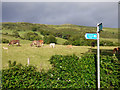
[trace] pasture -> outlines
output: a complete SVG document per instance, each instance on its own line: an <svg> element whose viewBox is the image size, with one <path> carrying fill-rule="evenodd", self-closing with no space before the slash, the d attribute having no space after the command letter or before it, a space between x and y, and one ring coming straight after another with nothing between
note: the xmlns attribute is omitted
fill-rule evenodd
<svg viewBox="0 0 120 90"><path fill-rule="evenodd" d="M38 70L41 70L41 68L45 68L43 69L47 70L51 68L51 66L49 62L50 57L53 55L70 55L74 54L80 57L82 54L88 52L91 47L89 46L73 46L72 50L71 48L67 48L67 46L65 45L55 45L55 48L50 48L49 44L46 44L42 47L34 47L36 46L31 47L30 44L21 44L21 46L20 47L15 45L13 46L9 46L9 48L7 44L2 44L2 47L8 47L7 51L6 49L2 49L2 66L3 68L7 68L8 66L8 62L9 60L13 61L17 61L15 62L20 63L24 65L27 64L27 59L30 58L30 64L37 66ZM111 54L112 53L112 49L115 47L100 47L100 49L105 50L111 50ZM97 47L92 48L95 49L97 49Z"/></svg>
<svg viewBox="0 0 120 90"><path fill-rule="evenodd" d="M28 44L22 44L20 47L15 45L13 46L9 46L9 48L7 44L3 44L2 47L8 47L8 50L6 50L2 49L2 60L3 68L4 68L8 66L8 62L9 60L13 61L17 61L17 63L27 64L27 58L30 58L30 64L35 65L37 65L38 69L43 68L47 70L48 69L51 67L48 60L49 60L52 55L70 55L75 54L79 56L88 51L88 48L91 48L88 46L89 47L83 46L73 46L73 49L70 49L65 46L61 45L56 45L55 48L50 48L50 46L49 45L45 45L42 47L34 47L34 46L32 47Z"/></svg>

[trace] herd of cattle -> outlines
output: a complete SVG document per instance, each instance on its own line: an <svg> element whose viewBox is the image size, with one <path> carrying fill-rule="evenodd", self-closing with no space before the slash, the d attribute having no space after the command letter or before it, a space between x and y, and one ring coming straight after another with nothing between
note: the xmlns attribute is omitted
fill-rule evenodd
<svg viewBox="0 0 120 90"><path fill-rule="evenodd" d="M29 45L32 46L30 47L37 45L35 46L40 47L44 45L44 41L42 40L35 40L31 42L33 43ZM19 46L21 46L20 43L20 41L18 40L11 40L8 44L8 46L16 44ZM113 54L120 53L120 47L116 48L113 49ZM55 47L55 43L50 43L50 47L53 48ZM67 48L72 48L72 45L67 45ZM3 49L9 49L7 47L3 47ZM92 42L92 46L94 47L95 46Z"/></svg>
<svg viewBox="0 0 120 90"><path fill-rule="evenodd" d="M32 46L41 47L44 45L44 41L42 40L36 40L32 41L33 42L29 45L32 47ZM21 46L20 43L20 41L18 40L11 40L8 44L8 46L16 44L19 46ZM55 47L55 43L50 43L50 47L53 48ZM67 45L67 48L72 48L72 45ZM5 47L4 48L5 50Z"/></svg>

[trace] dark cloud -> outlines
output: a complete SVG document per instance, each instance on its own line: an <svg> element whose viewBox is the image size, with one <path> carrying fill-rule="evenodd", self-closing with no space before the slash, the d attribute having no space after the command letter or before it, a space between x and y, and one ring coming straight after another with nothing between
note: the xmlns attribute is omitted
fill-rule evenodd
<svg viewBox="0 0 120 90"><path fill-rule="evenodd" d="M50 24L65 24L67 23L80 25L91 26L96 26L97 23L102 22L105 27L112 27L117 28L118 22L118 6L117 2L89 2L91 3L85 2L86 3L80 2L15 2L3 2L2 7L2 18L3 22L29 22L33 23Z"/></svg>

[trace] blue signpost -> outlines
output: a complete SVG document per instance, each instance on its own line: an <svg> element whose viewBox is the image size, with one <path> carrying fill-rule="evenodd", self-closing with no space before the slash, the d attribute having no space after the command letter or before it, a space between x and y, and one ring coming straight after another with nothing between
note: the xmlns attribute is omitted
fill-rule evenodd
<svg viewBox="0 0 120 90"><path fill-rule="evenodd" d="M99 34L101 30L102 32L102 27L103 29L102 23L98 23L97 26L97 33L86 33L85 36L86 39L92 39L97 40L97 77L98 81L97 79L98 83L98 90L100 90L100 55L99 42Z"/></svg>
<svg viewBox="0 0 120 90"><path fill-rule="evenodd" d="M102 32L102 27L103 29L102 23L98 23L97 26L97 72L98 84L98 90L100 90L100 53L99 40L99 34L101 30Z"/></svg>
<svg viewBox="0 0 120 90"><path fill-rule="evenodd" d="M97 33L86 33L85 36L86 39L96 39L97 41Z"/></svg>

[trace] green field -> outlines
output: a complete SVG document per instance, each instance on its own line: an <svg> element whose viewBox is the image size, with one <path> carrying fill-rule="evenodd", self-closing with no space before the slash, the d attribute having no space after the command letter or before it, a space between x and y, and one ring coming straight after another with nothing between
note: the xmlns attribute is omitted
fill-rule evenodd
<svg viewBox="0 0 120 90"><path fill-rule="evenodd" d="M56 45L55 48L50 48L50 46L46 44L42 47L31 47L30 44L26 43L28 44L21 44L21 46L19 47L15 45L13 46L9 46L9 48L7 44L2 44L2 47L8 47L8 50L2 49L2 62L3 68L9 67L8 66L8 62L9 60L13 61L17 61L17 63L27 64L27 59L30 58L30 64L35 65L37 65L39 71L42 68L46 69L46 70L50 68L51 68L49 61L50 57L53 55L70 55L74 54L80 57L82 54L88 52L91 47L89 46L73 46L73 48L71 49L66 47L68 46L64 45ZM105 50L111 50L110 54L111 53L112 55L112 52L113 48L116 48L114 47L100 47L100 49ZM97 49L97 47L92 48L95 49Z"/></svg>
<svg viewBox="0 0 120 90"><path fill-rule="evenodd" d="M45 69L49 69L50 67L49 61L48 61L52 55L70 55L75 54L79 56L80 56L84 53L87 52L90 47L89 46L85 47L87 46L73 46L73 48L72 49L68 48L67 47L67 46L60 45L56 45L55 48L50 48L49 45L45 45L42 47L32 47L28 44L21 44L21 46L20 47L16 46L9 46L9 47L5 44L3 44L2 47L8 47L8 50L6 50L2 49L2 60L3 68L7 67L8 64L7 64L9 60L13 61L17 61L17 63L27 64L27 59L30 58L30 64L37 65L39 70L41 67Z"/></svg>

